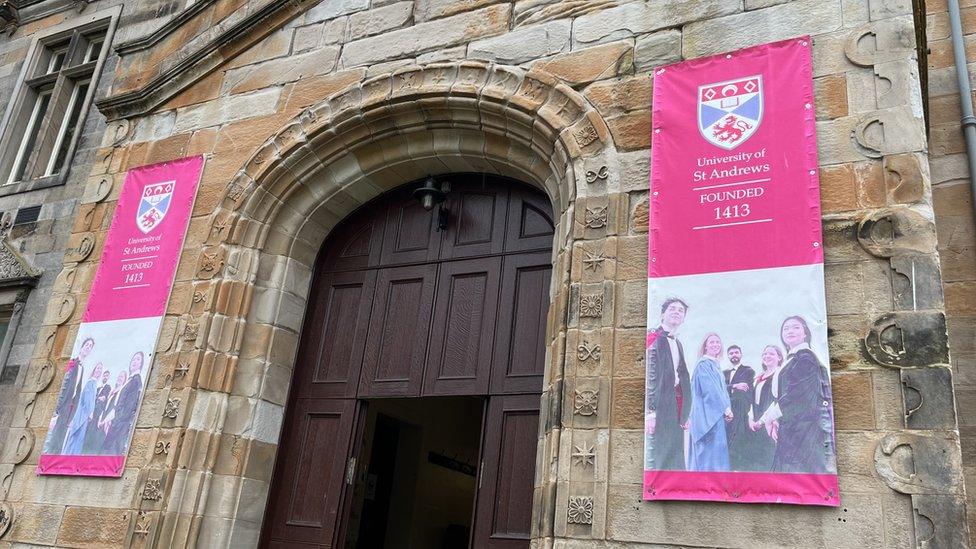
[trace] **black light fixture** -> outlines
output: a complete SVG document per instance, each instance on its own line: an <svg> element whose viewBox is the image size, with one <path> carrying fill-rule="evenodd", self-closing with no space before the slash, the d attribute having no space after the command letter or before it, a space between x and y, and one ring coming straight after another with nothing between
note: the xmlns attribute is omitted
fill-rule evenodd
<svg viewBox="0 0 976 549"><path fill-rule="evenodd" d="M432 176L428 176L423 186L413 191L412 196L420 201L423 208L428 211L432 210L436 204L438 207L438 214L437 230L442 230L447 228L448 220L448 211L444 208L443 203L449 190L449 182L437 182Z"/></svg>

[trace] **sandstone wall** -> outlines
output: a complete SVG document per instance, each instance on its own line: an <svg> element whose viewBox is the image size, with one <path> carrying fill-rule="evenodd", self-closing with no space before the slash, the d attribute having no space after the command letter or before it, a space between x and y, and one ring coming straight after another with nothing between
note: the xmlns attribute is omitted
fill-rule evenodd
<svg viewBox="0 0 976 549"><path fill-rule="evenodd" d="M37 477L32 473L41 444L15 458L6 495L15 519L0 544L243 547L257 543L315 253L331 227L358 205L388 189L432 172L487 171L511 175L548 190L558 219L533 531L538 547L720 546L863 547L963 546L967 537L960 451L948 371L943 299L911 5L899 0L752 0L654 1L331 0L323 2L200 0L193 15L137 44L121 47L112 88L100 103L110 122L88 176L114 182L114 190L78 210L68 247L89 238L98 245L89 257L67 256L64 272L91 273L126 169L192 154L207 154L207 163L125 474L120 480ZM832 374L843 507L835 509L641 501L643 350L646 303L647 184L650 137L651 69L664 63L803 34L813 35ZM78 307L63 323L45 322L32 356L64 365L91 276L55 289L55 300L72 295ZM39 394L26 432L42 441L56 392L56 383ZM576 352L580 344L602 347L599 364L585 363ZM575 446L594 447L594 465L573 464ZM593 510L569 520L569 504Z"/></svg>

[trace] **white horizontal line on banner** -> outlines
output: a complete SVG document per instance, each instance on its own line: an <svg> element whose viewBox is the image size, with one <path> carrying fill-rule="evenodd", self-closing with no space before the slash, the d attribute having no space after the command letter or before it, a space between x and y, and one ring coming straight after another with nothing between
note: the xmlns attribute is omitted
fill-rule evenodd
<svg viewBox="0 0 976 549"><path fill-rule="evenodd" d="M748 224L768 222L772 221L771 217L766 219L754 220L711 225L701 226L697 226L692 228L693 230L706 229L712 228L725 227Z"/></svg>
<svg viewBox="0 0 976 549"><path fill-rule="evenodd" d="M771 178L760 178L762 179L757 179L731 183L717 185L698 187L691 189L695 191L705 190L724 187L734 186L754 183L767 182L771 181Z"/></svg>
<svg viewBox="0 0 976 549"><path fill-rule="evenodd" d="M144 256L140 257L130 258L121 259L122 262L134 261L139 260L150 259L158 257L157 255L152 255L150 256Z"/></svg>
<svg viewBox="0 0 976 549"><path fill-rule="evenodd" d="M128 289L144 287L150 286L150 284L139 284L141 285L122 286L116 287L111 288L115 290L124 289Z"/></svg>

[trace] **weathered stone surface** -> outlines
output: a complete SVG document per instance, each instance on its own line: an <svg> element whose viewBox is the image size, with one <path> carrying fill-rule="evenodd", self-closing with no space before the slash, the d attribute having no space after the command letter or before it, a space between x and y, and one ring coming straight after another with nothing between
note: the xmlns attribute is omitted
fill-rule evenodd
<svg viewBox="0 0 976 549"><path fill-rule="evenodd" d="M682 55L681 48L681 31L670 29L636 38L634 57L634 67L637 72L650 72L654 67L679 61Z"/></svg>
<svg viewBox="0 0 976 549"><path fill-rule="evenodd" d="M123 544L129 523L131 511L85 507L69 507L65 509L58 535L58 543L73 547L101 547L113 545L118 546Z"/></svg>
<svg viewBox="0 0 976 549"><path fill-rule="evenodd" d="M521 28L497 37L480 40L471 43L468 48L467 57L473 59L482 59L507 64L517 65L540 58L568 51L570 49L571 23L567 20L560 20L541 25Z"/></svg>
<svg viewBox="0 0 976 549"><path fill-rule="evenodd" d="M868 355L878 363L894 367L920 367L948 363L948 344L945 323L945 316L940 312L905 312L884 314L876 320L864 340Z"/></svg>
<svg viewBox="0 0 976 549"><path fill-rule="evenodd" d="M348 23L348 40L356 40L361 38L378 34L402 27L409 22L413 12L413 2L404 1L366 11L355 13L349 16Z"/></svg>
<svg viewBox="0 0 976 549"><path fill-rule="evenodd" d="M832 375L831 382L835 423L835 428L839 430L871 430L875 428L875 408L874 404L872 378L869 373L855 373L857 374Z"/></svg>
<svg viewBox="0 0 976 549"><path fill-rule="evenodd" d="M222 97L218 99L197 105L182 108L177 110L177 120L176 125L177 131L187 131L274 113L277 109L277 103L281 93L281 88L271 88L251 93Z"/></svg>
<svg viewBox="0 0 976 549"><path fill-rule="evenodd" d="M323 47L304 54L290 56L255 65L251 65L228 71L223 81L222 88L223 93L238 94L291 82L313 76L329 73L335 68L339 53L339 47Z"/></svg>
<svg viewBox="0 0 976 549"><path fill-rule="evenodd" d="M409 28L389 32L379 36L371 37L351 42L345 45L340 58L341 67L348 68L405 57L426 51L450 46L477 38L499 34L507 30L511 14L511 6L505 5L489 7L476 11L425 23L421 23Z"/></svg>
<svg viewBox="0 0 976 549"><path fill-rule="evenodd" d="M473 11L480 8L501 2L503 0L416 0L415 16L418 22L427 21L432 19L436 19L465 12Z"/></svg>
<svg viewBox="0 0 976 549"><path fill-rule="evenodd" d="M729 16L712 18L692 23L683 28L682 51L684 58L689 58L738 49L747 46L808 34L815 35L840 29L843 23L840 0L800 0L789 3ZM736 28L736 33L727 31Z"/></svg>
<svg viewBox="0 0 976 549"><path fill-rule="evenodd" d="M651 144L652 118L650 109L637 111L609 119L607 123L616 145L619 150L627 151L649 149Z"/></svg>
<svg viewBox="0 0 976 549"><path fill-rule="evenodd" d="M950 431L930 434L914 433L897 433L889 434L879 442L875 450L875 460L878 472L891 488L902 493L944 495L961 493L964 488L960 458L958 435Z"/></svg>
<svg viewBox="0 0 976 549"><path fill-rule="evenodd" d="M593 47L569 53L558 55L550 60L543 61L535 64L534 68L550 73L572 85L585 84L597 80L616 77L631 70L633 61L633 44L629 41L623 41Z"/></svg>
<svg viewBox="0 0 976 549"><path fill-rule="evenodd" d="M573 23L573 38L575 43L586 44L608 42L669 27L674 27L693 21L716 17L737 12L741 9L737 3L718 0L707 0L692 2L677 0L664 0L653 2L629 2L618 7L579 17Z"/></svg>
<svg viewBox="0 0 976 549"><path fill-rule="evenodd" d="M933 367L927 368L901 370L906 426L911 429L956 429L955 406L952 388L952 376L950 368Z"/></svg>
<svg viewBox="0 0 976 549"><path fill-rule="evenodd" d="M585 89L584 94L603 115L608 117L636 110L650 108L652 100L652 78L648 75L637 75L608 80L602 80L594 83Z"/></svg>
<svg viewBox="0 0 976 549"><path fill-rule="evenodd" d="M306 24L332 19L358 11L367 9L370 3L369 0L330 0L325 2L321 2L307 12L304 19Z"/></svg>
<svg viewBox="0 0 976 549"><path fill-rule="evenodd" d="M847 81L844 74L832 75L814 80L815 105L817 119L830 119L848 115Z"/></svg>

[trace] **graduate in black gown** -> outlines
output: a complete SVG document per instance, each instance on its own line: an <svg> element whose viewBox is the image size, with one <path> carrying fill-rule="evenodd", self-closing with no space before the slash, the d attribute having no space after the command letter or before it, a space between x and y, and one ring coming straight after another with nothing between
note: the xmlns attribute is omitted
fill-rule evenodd
<svg viewBox="0 0 976 549"><path fill-rule="evenodd" d="M738 345L731 345L727 351L727 357L732 367L724 372L725 383L731 404L733 418L726 427L730 466L732 471L745 471L750 470L750 456L749 452L752 435L748 422L748 413L752 405L755 371L749 366L742 364L741 360L742 352Z"/></svg>
<svg viewBox="0 0 976 549"><path fill-rule="evenodd" d="M646 470L682 470L686 468L684 442L691 409L691 384L682 346L675 336L675 331L683 324L688 305L679 298L667 298L662 306L661 325L647 336L645 412L645 428L647 437Z"/></svg>
<svg viewBox="0 0 976 549"><path fill-rule="evenodd" d="M835 452L832 429L831 395L829 373L810 348L811 333L805 320L798 316L792 316L783 321L781 328L782 341L788 350L787 360L778 376L778 399L764 414L764 422L775 420L778 425L772 431L777 443L773 461L773 472L804 473L836 473Z"/></svg>
<svg viewBox="0 0 976 549"><path fill-rule="evenodd" d="M120 391L114 404L114 415L105 438L104 447L105 453L109 455L125 455L130 441L142 393L142 384L141 371L144 359L144 354L140 351L134 354L129 364L129 377L126 383Z"/></svg>
<svg viewBox="0 0 976 549"><path fill-rule="evenodd" d="M776 345L769 345L764 348L762 355L763 372L755 378L754 396L749 414L748 420L751 433L749 454L750 466L749 471L771 471L776 447L776 443L771 436L772 426L764 425L760 420L775 400L776 396L774 390L778 381L777 375L782 365L784 358L782 350Z"/></svg>

